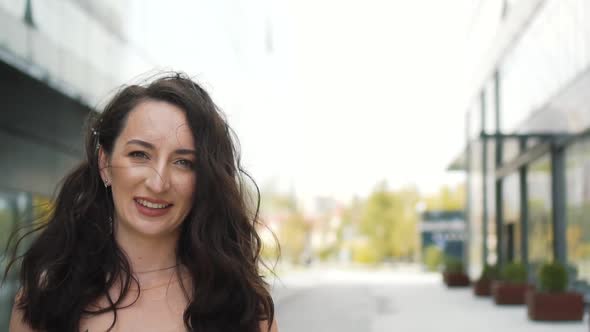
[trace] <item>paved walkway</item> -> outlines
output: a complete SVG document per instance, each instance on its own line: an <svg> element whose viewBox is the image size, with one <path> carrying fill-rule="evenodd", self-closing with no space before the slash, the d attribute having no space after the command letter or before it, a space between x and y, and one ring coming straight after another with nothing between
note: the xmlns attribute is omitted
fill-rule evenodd
<svg viewBox="0 0 590 332"><path fill-rule="evenodd" d="M382 332L389 331L447 331L470 332L474 331L489 332L513 331L524 332L589 332L587 315L584 322L550 323L540 323L528 321L525 306L498 307L490 299L475 298L469 289L449 289L444 286L438 274L429 274L420 272L416 269L345 270L333 268L313 268L315 269L290 272L282 275L280 282L275 282L273 294L277 308L277 316L281 332L298 332L333 331L337 332L354 331Z"/></svg>

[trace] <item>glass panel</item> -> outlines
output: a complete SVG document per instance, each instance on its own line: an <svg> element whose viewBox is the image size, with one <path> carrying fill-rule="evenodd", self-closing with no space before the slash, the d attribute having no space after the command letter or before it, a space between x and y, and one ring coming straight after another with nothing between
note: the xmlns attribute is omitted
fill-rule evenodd
<svg viewBox="0 0 590 332"><path fill-rule="evenodd" d="M40 207L48 208L48 199L44 197L35 197L33 200L31 194L22 192L0 192L0 270L3 274L8 263L9 253L5 252L6 247L10 236L18 229L33 220L33 216L41 214L41 210L33 209L33 204L39 204ZM18 288L18 267L12 269L10 274L7 277L6 283L0 289L0 331L7 331L14 297ZM24 246L19 253L23 253L28 241L24 241Z"/></svg>
<svg viewBox="0 0 590 332"><path fill-rule="evenodd" d="M475 139L479 138L481 131L482 126L480 102L478 98L474 103L470 110L468 114L468 119L469 123L468 125L469 139Z"/></svg>
<svg viewBox="0 0 590 332"><path fill-rule="evenodd" d="M503 163L509 162L510 161L517 157L520 153L519 144L519 140L514 138L509 138L511 139L504 139L503 142L503 150L502 159Z"/></svg>
<svg viewBox="0 0 590 332"><path fill-rule="evenodd" d="M567 192L567 222L566 229L568 262L573 265L577 272L577 279L587 284L590 283L590 139L587 138L574 144L566 150L566 170Z"/></svg>
<svg viewBox="0 0 590 332"><path fill-rule="evenodd" d="M506 257L511 261L519 261L521 257L521 240L520 233L521 229L520 218L520 201L519 178L519 173L515 173L504 178L503 185L503 198L504 230L504 240L503 246Z"/></svg>
<svg viewBox="0 0 590 332"><path fill-rule="evenodd" d="M467 219L470 225L469 230L468 252L469 270L470 276L476 278L479 274L483 265L482 256L483 240L482 236L483 232L482 224L483 216L483 197L482 192L483 184L482 180L481 163L482 153L480 141L470 143L471 151L469 160L468 179L468 191L469 207Z"/></svg>
<svg viewBox="0 0 590 332"><path fill-rule="evenodd" d="M495 109L496 105L495 98L495 87L493 75L488 81L485 87L486 98L485 119L485 132L489 134L496 132L496 124Z"/></svg>
<svg viewBox="0 0 590 332"><path fill-rule="evenodd" d="M13 232L15 225L15 218L16 211L14 202L15 202L14 196L0 193L0 272L4 273L7 263L5 250L9 236ZM11 273L8 277L5 285L0 288L0 330L4 331L8 331L8 326L15 288L15 275Z"/></svg>
<svg viewBox="0 0 590 332"><path fill-rule="evenodd" d="M551 166L549 156L546 156L529 165L527 182L528 190L528 206L529 212L528 235L528 243L529 263L531 264L530 271L536 271L536 266L544 262L551 261L553 257L552 243L553 239L551 198Z"/></svg>
<svg viewBox="0 0 590 332"><path fill-rule="evenodd" d="M488 232L488 240L487 238L488 250L487 263L494 264L497 262L497 257L496 253L497 241L496 229L495 196L496 189L495 180L495 161L496 147L493 140L489 140L487 148L487 175L486 179L487 191L487 208L488 222L487 226Z"/></svg>
<svg viewBox="0 0 590 332"><path fill-rule="evenodd" d="M557 115L549 116L543 112L537 113L525 122L531 113L544 108L551 98L559 93L583 72L587 69L590 62L590 22L587 18L590 13L590 2L586 0L548 0L542 7L511 52L508 53L501 69L502 130L506 132L518 130L554 130L567 131L567 128L580 127L580 118L589 119L582 114L587 113L585 107L575 106L571 109L547 106L548 111ZM584 129L590 123L585 123ZM547 121L542 119L552 119Z"/></svg>

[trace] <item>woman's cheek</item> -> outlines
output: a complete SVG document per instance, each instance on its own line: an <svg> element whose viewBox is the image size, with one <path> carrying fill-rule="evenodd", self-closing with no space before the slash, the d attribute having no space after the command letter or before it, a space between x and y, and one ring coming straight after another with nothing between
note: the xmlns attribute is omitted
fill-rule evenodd
<svg viewBox="0 0 590 332"><path fill-rule="evenodd" d="M191 199L194 191L195 186L196 176L193 174L178 174L175 181L174 182L176 185L178 191L182 193L187 199Z"/></svg>

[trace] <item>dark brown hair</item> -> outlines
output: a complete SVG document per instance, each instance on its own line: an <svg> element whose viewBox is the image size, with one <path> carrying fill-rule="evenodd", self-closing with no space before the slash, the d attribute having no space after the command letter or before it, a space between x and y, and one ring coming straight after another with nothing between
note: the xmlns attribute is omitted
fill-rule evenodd
<svg viewBox="0 0 590 332"><path fill-rule="evenodd" d="M190 330L207 332L238 331L250 332L259 331L260 320L274 321L274 304L266 283L259 273L261 241L256 231L260 198L259 190L252 178L240 167L239 154L233 132L208 94L190 78L180 73L168 73L147 84L126 86L119 91L101 113L94 113L90 119L86 137L86 159L63 180L47 222L28 233L39 231L31 246L23 255L20 274L21 292L16 304L23 313L24 319L32 328L45 331L77 331L81 315L114 311L113 329L117 319L117 311L131 283L137 282L131 274L129 262L111 234L109 220L112 216L113 206L110 190L104 188L100 177L97 148L98 144L110 154L131 110L141 102L149 99L171 103L184 111L197 146L196 172L199 180L195 190L193 206L182 226L177 249L177 260L188 269L193 285L191 294L185 294L190 302L184 313L185 327ZM103 296L109 300L111 306L95 312L86 311L90 303ZM108 292L118 280L124 280L119 299L112 299ZM248 192L244 176L252 181L255 192L254 204L248 204ZM5 273L5 277L18 258L14 256ZM21 237L14 246L13 252L17 252Z"/></svg>

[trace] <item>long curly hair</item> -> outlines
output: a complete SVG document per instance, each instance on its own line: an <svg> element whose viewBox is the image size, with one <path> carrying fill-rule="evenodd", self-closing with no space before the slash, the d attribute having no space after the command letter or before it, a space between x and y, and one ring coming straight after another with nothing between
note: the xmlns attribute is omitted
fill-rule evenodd
<svg viewBox="0 0 590 332"><path fill-rule="evenodd" d="M235 136L219 110L205 90L186 75L174 72L165 74L147 83L123 87L106 106L103 112L91 114L86 133L85 160L63 179L48 219L23 236L17 236L12 242L12 259L4 274L4 279L16 262L22 259L19 279L22 286L15 306L22 311L24 320L34 329L46 331L77 331L82 315L98 314L110 311L115 314L110 330L116 325L118 308L133 283L137 283L131 272L130 263L114 238L109 221L114 207L110 191L105 189L99 173L98 145L110 154L131 110L141 102L149 99L171 103L183 110L194 138L198 143L195 170L199 179L191 210L182 224L176 252L178 262L188 270L193 287L182 287L189 301L183 317L186 328L191 331L215 332L228 331L258 332L261 320L274 320L274 304L266 282L260 272L261 240L257 233L260 193L254 181L240 166L239 153ZM16 255L24 237L31 234L39 234L21 257ZM98 311L88 311L89 304L101 297L106 297L111 305ZM118 299L113 299L108 292L121 279L123 283ZM247 186L245 179L250 179L253 186Z"/></svg>

